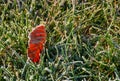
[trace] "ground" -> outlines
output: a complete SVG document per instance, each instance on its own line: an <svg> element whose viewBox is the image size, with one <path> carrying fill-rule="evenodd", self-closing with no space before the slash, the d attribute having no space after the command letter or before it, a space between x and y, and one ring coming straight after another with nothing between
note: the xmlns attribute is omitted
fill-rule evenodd
<svg viewBox="0 0 120 81"><path fill-rule="evenodd" d="M0 61L0 81L12 80L39 81L60 81L64 80L79 81L109 81L113 80L118 81L120 80L120 0L74 0L59 0L1 0L0 3ZM41 54L40 64L35 64L28 60L27 56L28 40L28 35L32 30L35 27L40 24L45 24L47 33L47 38L44 50Z"/></svg>

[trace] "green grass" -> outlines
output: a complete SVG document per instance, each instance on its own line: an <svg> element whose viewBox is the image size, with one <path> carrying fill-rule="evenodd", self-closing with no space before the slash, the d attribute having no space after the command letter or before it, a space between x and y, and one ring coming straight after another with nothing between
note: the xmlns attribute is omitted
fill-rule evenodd
<svg viewBox="0 0 120 81"><path fill-rule="evenodd" d="M55 0L39 0L41 1L33 0L24 0L26 1L18 0L1 0L0 3L0 68L0 81L4 81L6 80L17 81L15 80L21 81L25 80L26 81L60 81L64 80L81 81L108 81L112 80L119 81L120 79L120 1L118 0L79 0L76 4L72 4L71 0L67 0L63 3L59 0L53 1ZM33 28L42 23L46 24L47 38L46 44L44 50L41 55L41 59L39 64L34 64L27 60L28 35ZM75 8L72 6L75 5Z"/></svg>

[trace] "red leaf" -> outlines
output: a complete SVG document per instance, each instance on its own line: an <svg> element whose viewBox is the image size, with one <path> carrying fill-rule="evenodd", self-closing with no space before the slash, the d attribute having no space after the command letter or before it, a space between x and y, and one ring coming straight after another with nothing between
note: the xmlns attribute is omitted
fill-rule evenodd
<svg viewBox="0 0 120 81"><path fill-rule="evenodd" d="M30 34L29 36L28 49L28 56L32 62L37 63L39 62L40 58L40 53L42 52L46 39L46 35L45 26L44 25L40 25L38 26L34 29L33 30Z"/></svg>

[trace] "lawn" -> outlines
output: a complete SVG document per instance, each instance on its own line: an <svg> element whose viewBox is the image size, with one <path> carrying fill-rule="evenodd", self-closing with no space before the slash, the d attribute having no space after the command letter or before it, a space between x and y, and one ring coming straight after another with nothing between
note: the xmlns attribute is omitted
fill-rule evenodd
<svg viewBox="0 0 120 81"><path fill-rule="evenodd" d="M120 81L120 0L0 0L0 81L58 81L114 81ZM29 60L27 56L28 40L28 36L31 31L35 27L40 24L44 24L46 28L47 36L46 44L45 44L43 52L41 54L39 63L33 63Z"/></svg>

